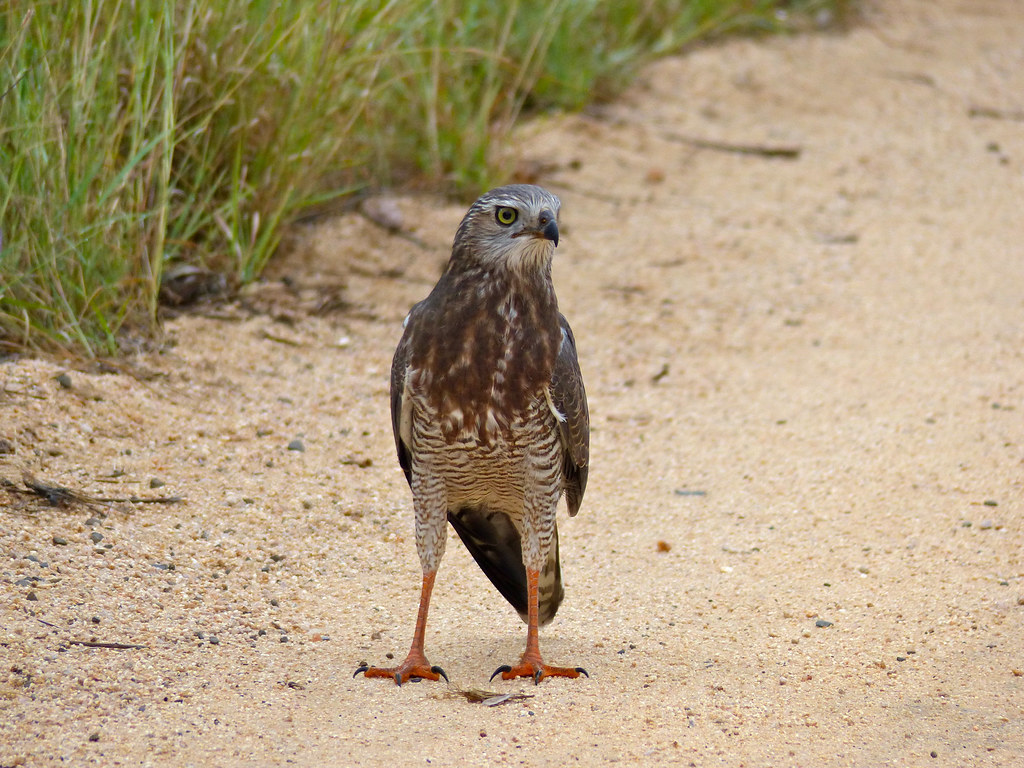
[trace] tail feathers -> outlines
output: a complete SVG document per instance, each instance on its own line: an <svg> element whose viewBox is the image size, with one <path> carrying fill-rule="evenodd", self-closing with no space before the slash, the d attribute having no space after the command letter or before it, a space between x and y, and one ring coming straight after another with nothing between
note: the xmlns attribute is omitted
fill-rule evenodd
<svg viewBox="0 0 1024 768"><path fill-rule="evenodd" d="M526 571L523 562L520 534L506 513L484 509L464 508L449 512L448 518L458 535L487 577L525 622L528 616ZM553 619L564 596L561 578L556 529L549 556L538 582L539 624L545 625Z"/></svg>

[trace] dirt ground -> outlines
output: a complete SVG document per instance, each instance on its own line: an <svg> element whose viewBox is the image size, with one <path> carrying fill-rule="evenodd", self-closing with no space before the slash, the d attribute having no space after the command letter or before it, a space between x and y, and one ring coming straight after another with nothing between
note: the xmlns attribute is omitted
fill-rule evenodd
<svg viewBox="0 0 1024 768"><path fill-rule="evenodd" d="M584 114L533 121L516 137L521 166L563 199L563 232L554 274L562 309L574 325L593 418L592 470L581 514L560 522L566 603L540 640L548 661L587 667L591 679L488 683L490 672L521 654L526 629L452 536L434 594L426 650L453 685L352 679L355 666L405 656L420 586L409 493L395 458L388 414L388 368L404 314L438 276L464 207L415 196L374 201L375 208L310 227L297 251L239 304L169 321L165 351L127 361L123 372L83 372L38 359L0 363L0 474L16 485L0 488L0 766L106 765L555 765L630 762L692 766L1020 766L1024 757L1024 5L1015 0L909 1L870 4L859 23L844 33L726 43L653 65L622 99ZM150 499L53 507L25 492L25 474L102 499ZM486 707L459 694L472 688L530 696Z"/></svg>

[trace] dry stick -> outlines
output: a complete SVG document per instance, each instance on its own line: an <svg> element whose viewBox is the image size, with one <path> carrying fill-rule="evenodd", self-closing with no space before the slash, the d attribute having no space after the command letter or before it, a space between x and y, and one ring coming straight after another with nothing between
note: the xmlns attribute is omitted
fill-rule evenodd
<svg viewBox="0 0 1024 768"><path fill-rule="evenodd" d="M95 504L126 503L151 503L170 504L179 503L183 500L180 496L144 498L135 496L127 497L94 497L74 491L62 486L51 486L41 482L27 472L23 472L23 481L26 486L27 490L18 489L13 483L9 483L9 490L18 493L32 493L45 499L52 506L63 506L73 503L81 503L86 505ZM9 481L5 481L4 486L8 485Z"/></svg>
<svg viewBox="0 0 1024 768"><path fill-rule="evenodd" d="M705 139L670 133L662 134L666 139L683 143L699 148L768 158L793 159L799 158L803 148L796 146L774 146L755 144L742 144Z"/></svg>
<svg viewBox="0 0 1024 768"><path fill-rule="evenodd" d="M161 497L143 498L135 496L129 497L107 497L97 498L96 501L107 503L149 503L168 504L181 503L184 498L179 496Z"/></svg>
<svg viewBox="0 0 1024 768"><path fill-rule="evenodd" d="M980 118L999 119L1015 121L1024 121L1024 110L1004 110L996 108L984 106L971 106L968 111L968 116L972 118Z"/></svg>
<svg viewBox="0 0 1024 768"><path fill-rule="evenodd" d="M71 640L67 642L70 645L78 645L91 648L97 648L121 650L138 649L145 649L145 645L125 643L91 641Z"/></svg>

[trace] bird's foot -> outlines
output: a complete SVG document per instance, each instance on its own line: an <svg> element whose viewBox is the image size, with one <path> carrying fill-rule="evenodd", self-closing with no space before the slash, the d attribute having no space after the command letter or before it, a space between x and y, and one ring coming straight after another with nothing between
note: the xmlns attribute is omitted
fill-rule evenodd
<svg viewBox="0 0 1024 768"><path fill-rule="evenodd" d="M432 665L421 655L410 654L402 664L396 667L385 668L362 665L355 670L353 677L361 673L366 677L392 678L398 686L411 680L416 681L422 679L437 681L442 677L448 682L448 678L445 672L440 666Z"/></svg>
<svg viewBox="0 0 1024 768"><path fill-rule="evenodd" d="M528 658L524 656L519 665L513 667L509 665L502 665L491 676L491 681L500 673L502 680L510 680L521 677L531 677L536 684L548 677L559 677L576 678L582 675L589 678L589 675L583 667L560 667L547 665L539 658Z"/></svg>

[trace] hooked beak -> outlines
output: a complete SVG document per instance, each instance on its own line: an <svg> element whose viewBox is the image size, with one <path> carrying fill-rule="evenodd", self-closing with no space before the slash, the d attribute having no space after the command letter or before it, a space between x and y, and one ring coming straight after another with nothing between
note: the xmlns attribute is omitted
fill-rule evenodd
<svg viewBox="0 0 1024 768"><path fill-rule="evenodd" d="M552 241L556 248L559 240L559 232L556 219L554 215L551 211L545 210L541 212L538 221L538 227L535 229L526 229L517 233L512 235L513 238L525 236L529 236L538 239L544 239Z"/></svg>
<svg viewBox="0 0 1024 768"><path fill-rule="evenodd" d="M543 224L544 218L543 214L541 220L543 225L540 231L540 236L553 242L556 247L557 247L559 239L559 233L557 223L553 216L550 219L546 224Z"/></svg>

